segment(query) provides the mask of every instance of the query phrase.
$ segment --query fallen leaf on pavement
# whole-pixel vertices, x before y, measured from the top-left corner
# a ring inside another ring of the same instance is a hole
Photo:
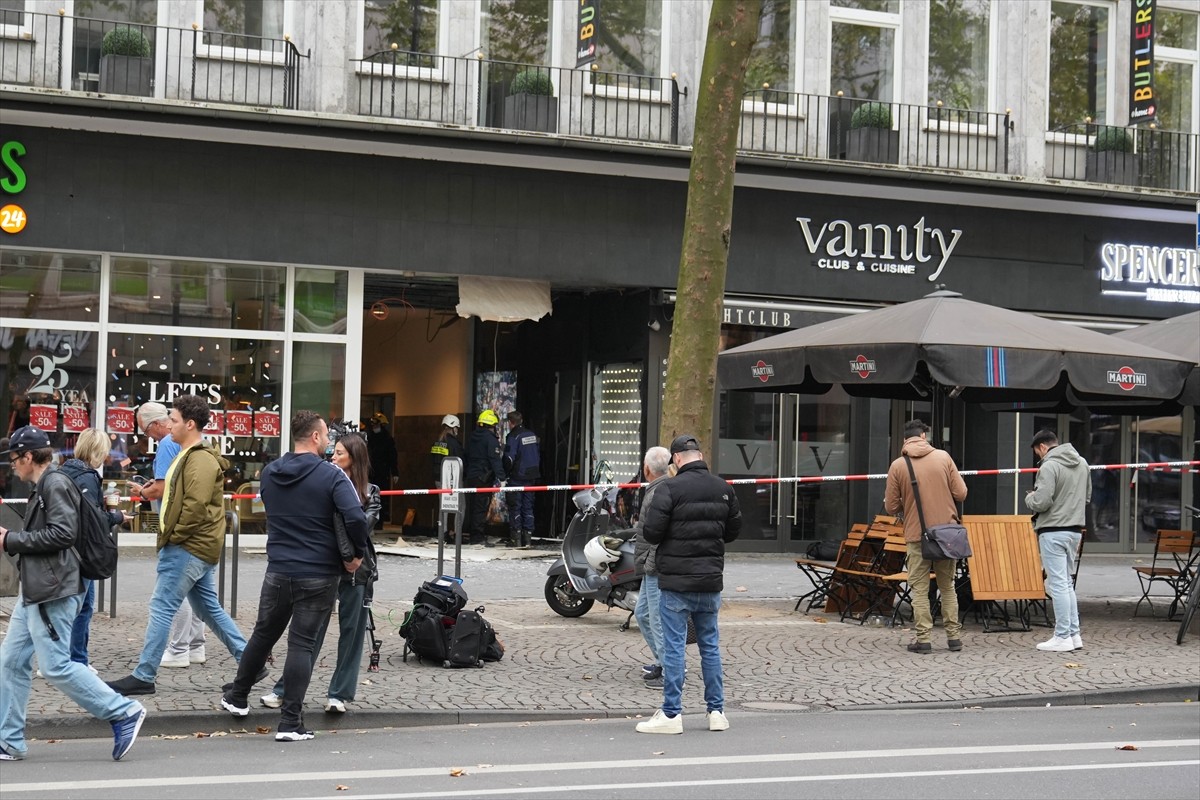
[[[1127,745],[1117,747],[1116,749],[1126,751],[1135,751],[1139,750],[1139,746],[1131,745],[1127,744]]]
[[[348,791],[350,787],[349,786],[338,784],[340,785],[336,785],[335,790],[338,791]]]
[[[466,774],[462,768],[451,768],[449,774],[452,777],[460,777]]]
[[[64,740],[58,739],[47,739],[46,742],[48,744],[54,744],[62,742]]]
[[[261,734],[267,734],[271,732],[271,728],[266,726],[256,726],[256,733]]]
[[[163,735],[155,738],[158,738],[164,740],[180,740],[190,738],[185,735]]]
[[[828,622],[829,621],[825,618],[821,617],[817,617],[813,619],[813,621],[820,624],[824,624]]]
[[[212,737],[221,737],[226,736],[229,734],[225,731],[218,731],[211,734]]]
[[[664,751],[653,751],[652,754],[655,755],[662,755],[666,752]]]
[[[593,677],[589,675],[584,675],[583,678],[585,680],[589,680],[589,681],[593,679]]]
[[[1130,723],[1131,728],[1132,727],[1136,727],[1137,725],[1137,723]]]
[[[195,732],[193,737],[200,739],[205,738],[209,738],[210,734],[206,732]]]
[[[744,586],[739,586],[734,590],[737,592],[746,592],[747,588]]]
[[[1064,667],[1070,669],[1078,669],[1083,668],[1081,664],[1070,662],[1064,664]]]

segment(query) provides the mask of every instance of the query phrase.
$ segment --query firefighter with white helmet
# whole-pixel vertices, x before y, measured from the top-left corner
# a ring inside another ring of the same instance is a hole
[[[502,460],[502,450],[497,430],[499,419],[493,410],[485,409],[477,416],[477,423],[466,444],[466,461],[463,478],[465,486],[479,488],[505,485],[507,479]],[[489,493],[470,494],[471,504],[469,520],[470,544],[482,544],[486,547],[495,546],[487,541],[485,529],[488,508],[493,495]]]
[[[430,459],[432,470],[434,487],[441,488],[442,463],[445,458],[450,457],[465,460],[465,449],[458,437],[460,429],[460,422],[458,417],[453,415],[446,415],[441,421],[441,431],[437,439],[430,448]]]

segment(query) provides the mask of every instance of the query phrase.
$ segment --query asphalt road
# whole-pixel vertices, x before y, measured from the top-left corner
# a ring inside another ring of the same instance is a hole
[[[635,733],[633,719],[468,725],[329,733],[309,742],[281,744],[268,735],[234,733],[221,737],[143,737],[121,764],[110,761],[110,740],[71,740],[40,750],[37,760],[0,764],[0,794],[7,800],[30,798],[212,798],[225,796],[267,798],[551,797],[566,794],[588,798],[794,798],[799,796],[918,798],[933,796],[992,798],[1195,798],[1200,787],[1200,707],[1194,704],[941,711],[888,711],[795,714],[731,713],[731,731],[707,732],[702,715],[686,715],[684,736],[654,736]]]

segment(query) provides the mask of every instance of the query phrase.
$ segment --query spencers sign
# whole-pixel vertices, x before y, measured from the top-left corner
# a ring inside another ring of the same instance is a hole
[[[1200,305],[1200,257],[1197,250],[1185,247],[1164,247],[1147,245],[1106,242],[1101,245],[1100,252],[1101,267],[1100,276],[1103,294],[1141,298],[1150,301]]]
[[[911,225],[891,225],[879,223],[856,224],[844,218],[818,223],[813,218],[797,217],[804,244],[815,258],[810,263],[822,270],[848,270],[886,275],[919,275],[927,268],[931,270],[926,279],[933,282],[941,275],[962,234],[962,230],[952,228],[947,235],[942,229],[927,226],[924,215]]]

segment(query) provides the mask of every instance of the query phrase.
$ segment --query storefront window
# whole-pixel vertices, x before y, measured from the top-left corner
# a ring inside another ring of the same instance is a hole
[[[348,273],[343,271],[298,268],[296,272],[294,302],[294,330],[298,332],[331,334],[342,334],[346,332],[347,295]]]
[[[933,0],[929,8],[929,78],[928,99],[931,104],[941,101],[944,105],[954,108],[977,110],[986,110],[989,106],[988,98],[989,27],[991,8],[990,0]]]
[[[1179,470],[1159,470],[1138,470],[1133,486],[1136,514],[1135,525],[1137,544],[1152,544],[1159,529],[1183,529],[1189,526],[1182,524],[1181,506],[1183,475]],[[1135,462],[1154,463],[1183,460],[1182,433],[1182,417],[1177,415],[1165,417],[1138,417],[1131,421]]]
[[[346,368],[345,344],[296,342],[293,350],[291,407],[293,411],[307,409],[321,414],[327,421],[344,417],[345,378]]]
[[[596,64],[600,71],[645,76],[659,76],[662,51],[662,26],[663,0],[604,0],[600,11],[602,22],[598,27],[599,39]]]
[[[796,21],[792,0],[764,0],[759,25],[759,32],[748,63],[745,87],[749,91],[761,89],[764,85],[781,92],[789,92],[795,90],[792,79],[796,42]],[[769,102],[786,102],[785,98],[767,97]]]
[[[285,294],[286,268],[273,266],[123,257],[113,259],[109,321],[113,323],[282,331],[284,327],[283,307]]]
[[[551,3],[547,0],[483,0],[481,10],[481,49],[489,59],[523,64],[548,65],[550,56],[549,40],[550,12]]]
[[[215,445],[232,464],[226,475],[226,490],[232,492],[258,477],[262,467],[281,454],[281,421],[283,362],[283,344],[277,341],[141,334],[109,334],[106,429],[114,436],[114,451],[120,446],[130,455],[135,472],[148,469],[154,447],[133,425],[133,410],[143,402],[156,401],[169,405],[180,394],[195,394],[207,400],[213,417],[205,431],[206,440]]]
[[[402,52],[436,55],[438,51],[438,25],[439,5],[437,0],[364,0],[364,22],[363,55],[367,56],[376,53],[390,50],[393,44]],[[422,59],[420,66],[433,66],[432,60]]]
[[[1084,122],[1088,117],[1096,124],[1108,123],[1109,6],[1055,1],[1051,5],[1049,92],[1049,126],[1052,131]]]
[[[0,248],[0,316],[24,319],[36,318],[95,322],[99,321],[100,256],[96,254],[73,254],[25,251]]]

